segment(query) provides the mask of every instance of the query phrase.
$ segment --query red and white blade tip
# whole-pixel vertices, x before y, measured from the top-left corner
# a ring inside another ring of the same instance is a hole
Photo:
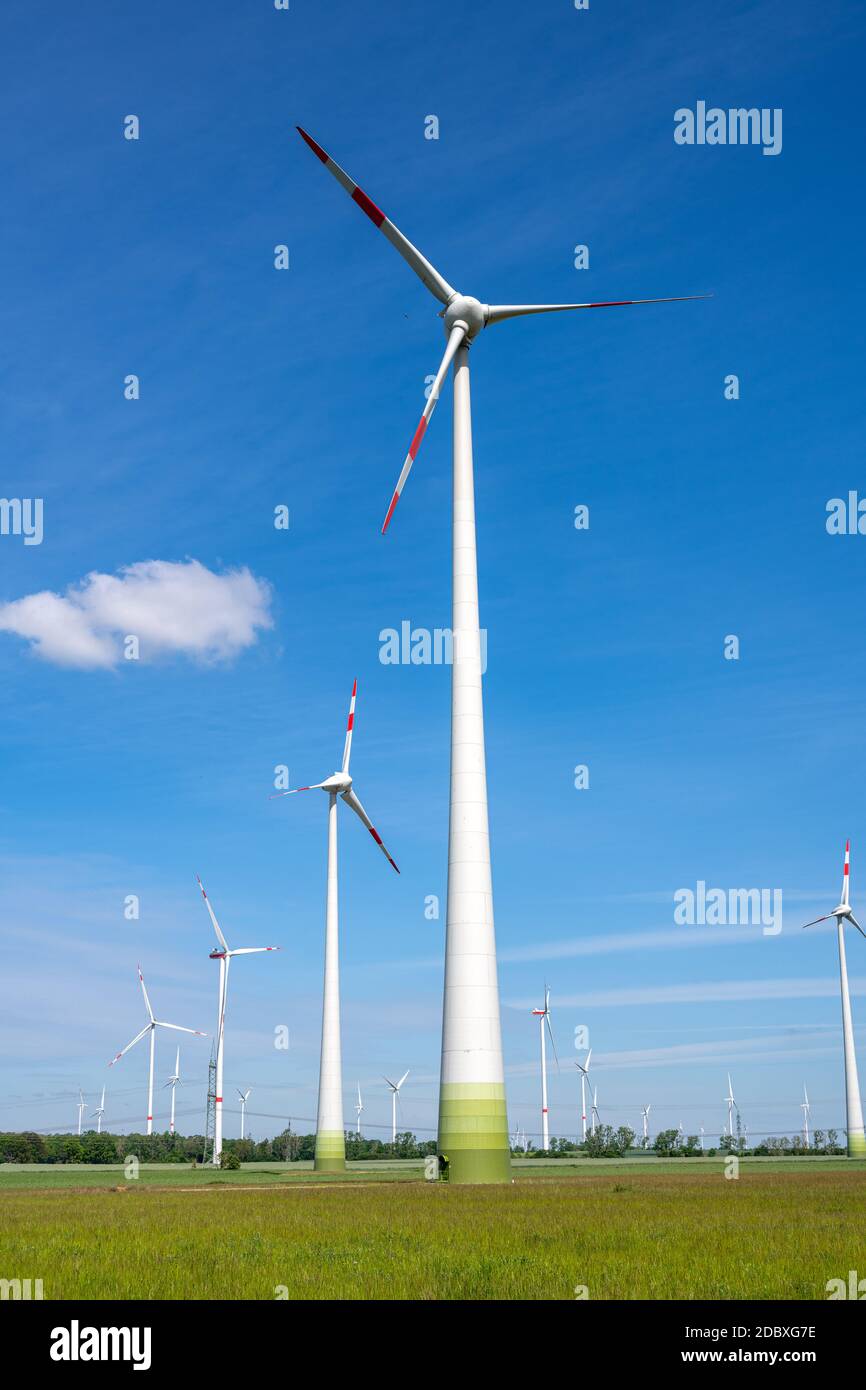
[[[340,167],[304,129],[299,126],[296,129],[313,153],[335,174],[337,170],[342,176],[341,180],[352,198],[379,229],[387,219],[384,213]]]

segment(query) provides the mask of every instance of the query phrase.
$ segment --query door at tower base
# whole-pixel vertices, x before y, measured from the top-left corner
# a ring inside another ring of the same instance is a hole
[[[507,1124],[505,1087],[503,1083],[447,1083],[442,1086],[439,1111],[439,1153],[448,1158],[448,1182],[460,1184],[506,1182],[511,1180],[510,1151]]]
[[[345,1158],[345,1137],[343,1131],[319,1131],[316,1136],[314,1170],[324,1172],[344,1172],[346,1167]]]

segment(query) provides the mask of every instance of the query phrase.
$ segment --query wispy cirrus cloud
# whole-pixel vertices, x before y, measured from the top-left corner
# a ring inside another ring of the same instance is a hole
[[[640,1005],[698,1004],[724,1002],[728,1003],[775,1000],[788,1000],[812,998],[837,998],[839,991],[838,978],[815,978],[793,979],[780,979],[714,981],[615,989],[559,997],[558,1005],[588,1008],[625,1007]],[[506,1000],[506,1007],[522,1010],[534,1008],[533,999]],[[850,979],[850,989],[853,994],[866,993],[866,977]]]
[[[178,562],[146,560],[123,567],[117,574],[91,573],[61,594],[46,590],[0,605],[0,629],[26,639],[37,656],[58,666],[81,669],[111,669],[124,659],[124,639],[131,635],[138,640],[138,658],[143,661],[171,655],[182,655],[203,661],[228,660],[256,642],[260,631],[272,627],[270,586],[245,567],[216,574],[196,560]]]

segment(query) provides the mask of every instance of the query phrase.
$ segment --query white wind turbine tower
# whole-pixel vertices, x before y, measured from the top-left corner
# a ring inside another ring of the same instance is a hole
[[[597,1125],[599,1122],[599,1117],[597,1103],[597,1086],[593,1087],[593,1097],[591,1117],[591,1133],[594,1138]]]
[[[243,1140],[245,1136],[245,1114],[246,1104],[251,1092],[251,1087],[245,1092],[241,1092],[239,1088],[236,1088],[240,1101],[241,1105],[240,1139]]]
[[[86,1112],[86,1101],[82,1090],[80,1088],[79,1093],[80,1100],[78,1106],[78,1135],[81,1136],[82,1132],[82,1126],[83,1118]]]
[[[385,516],[382,531],[386,531],[419,448],[449,368],[454,365],[453,470],[453,566],[451,763],[445,977],[438,1148],[449,1155],[451,1182],[506,1182],[511,1174],[502,1055],[489,842],[483,715],[468,347],[484,328],[514,317],[548,312],[666,301],[650,300],[607,301],[594,304],[486,305],[455,290],[376,205],[303,129],[297,128],[308,146],[440,303],[447,345]]]
[[[113,1066],[143,1038],[149,1034],[149,1069],[146,1134],[151,1135],[153,1122],[153,1096],[155,1039],[157,1027],[186,1032],[198,1036],[206,1036],[204,1032],[157,1020],[153,1013],[141,970],[139,965],[138,974],[149,1020],[143,1029],[114,1058],[108,1065]]]
[[[175,1105],[176,1087],[180,1080],[179,1073],[179,1046],[177,1049],[175,1070],[163,1087],[163,1089],[171,1087],[171,1103],[169,1132],[172,1136],[175,1132]]]
[[[703,1125],[700,1128],[700,1143],[701,1153],[704,1149],[704,1135],[705,1131]]]
[[[408,1069],[396,1084],[385,1077],[384,1078],[391,1090],[392,1096],[392,1143],[396,1144],[397,1126],[397,1104],[399,1091],[409,1074]]]
[[[358,1136],[360,1136],[361,1130],[361,1114],[364,1108],[361,1094],[360,1081],[357,1084],[357,1101],[355,1105],[356,1113],[356,1131]]]
[[[728,1093],[726,1100],[728,1116],[727,1121],[728,1132],[729,1136],[733,1138],[734,1134],[734,1119],[735,1101],[732,1089],[731,1077],[728,1073]]]
[[[103,1085],[101,1100],[99,1105],[92,1114],[92,1117],[97,1119],[97,1133],[101,1133],[102,1118],[105,1112],[105,1093],[106,1087]]]
[[[584,1064],[575,1063],[581,1074],[581,1109],[582,1131],[582,1140],[585,1144],[587,1134],[586,1088],[587,1082],[589,1078],[589,1070],[591,1059],[592,1051],[591,1047],[587,1054]]]
[[[649,1142],[648,1119],[652,1105],[648,1104],[642,1108],[643,1132],[643,1146],[645,1149],[649,1147]]]
[[[841,901],[832,912],[804,925],[809,926],[835,918],[837,926],[842,1014],[846,1101],[847,1152],[849,1157],[866,1157],[866,1140],[856,1060],[844,937],[844,926],[847,921],[866,937],[865,932],[853,915],[849,901],[850,840],[845,847]]]
[[[804,1081],[804,1102],[800,1103],[803,1111],[803,1135],[804,1147],[808,1149],[810,1146],[810,1131],[809,1127],[810,1117],[810,1106],[806,1086]]]
[[[542,1147],[544,1151],[549,1151],[549,1118],[546,1049],[546,1030],[549,1034],[555,1058],[556,1052],[550,1021],[550,1010],[549,1006],[550,990],[545,984],[545,993],[544,1008],[532,1010],[533,1016],[538,1017],[540,1026],[542,1102]]]
[[[395,871],[399,870],[369,818],[355,792],[349,771],[357,688],[355,679],[352,692],[341,768],[321,783],[277,793],[278,797],[321,788],[328,796],[328,844],[325,957],[321,1051],[315,1156],[315,1169],[319,1171],[345,1171],[345,1134],[343,1114],[340,1015],[337,829],[337,796],[358,816]]]
[[[210,959],[219,959],[218,1009],[214,1122],[214,1136],[212,1164],[218,1166],[220,1162],[223,1131],[223,1085],[225,1024],[229,970],[232,957],[276,951],[281,947],[269,946],[258,948],[229,948],[219,925],[210,901],[200,878],[196,874],[196,879],[217,937],[219,947],[210,952]]]

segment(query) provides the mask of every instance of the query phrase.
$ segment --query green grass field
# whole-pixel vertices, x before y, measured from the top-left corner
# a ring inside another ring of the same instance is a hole
[[[574,1299],[576,1285],[586,1286],[590,1299],[824,1299],[826,1281],[856,1268],[866,1274],[866,1163],[838,1160],[744,1160],[737,1180],[725,1180],[721,1160],[515,1161],[513,1185],[501,1188],[456,1188],[424,1182],[419,1162],[358,1163],[345,1178],[318,1179],[307,1165],[251,1165],[237,1172],[218,1174],[171,1165],[141,1167],[138,1181],[126,1181],[122,1168],[0,1167],[0,1278],[42,1278],[45,1298],[198,1299],[292,1299]]]

